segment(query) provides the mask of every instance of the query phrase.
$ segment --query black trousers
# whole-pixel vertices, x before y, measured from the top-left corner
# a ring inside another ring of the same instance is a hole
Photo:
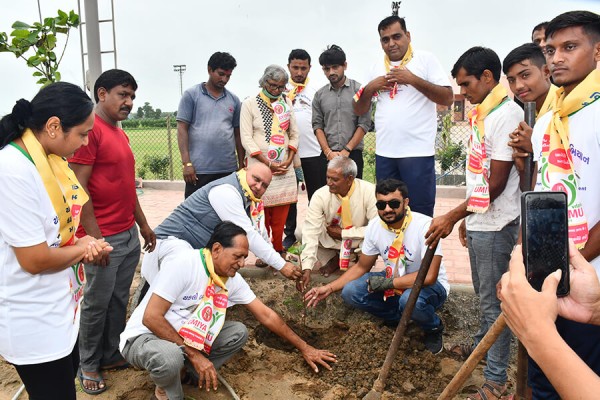
[[[73,350],[69,355],[58,360],[38,364],[24,365],[14,365],[21,379],[24,384],[30,400],[76,400],[76,393],[74,381],[76,376],[79,364],[79,355],[78,346],[76,343]]]
[[[185,183],[185,189],[184,198],[187,198],[197,190],[211,182],[231,174],[230,172],[225,173],[211,174],[196,174],[197,180],[196,185]]]

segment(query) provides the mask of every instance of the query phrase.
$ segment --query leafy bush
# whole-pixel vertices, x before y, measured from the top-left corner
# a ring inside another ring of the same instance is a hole
[[[158,179],[165,180],[169,179],[168,172],[170,164],[170,160],[169,156],[147,155],[143,158],[142,166],[138,169],[138,173],[141,178],[144,179],[146,175],[146,171],[151,173]]]
[[[132,119],[129,119],[121,121],[122,127],[124,129],[139,128],[140,126],[140,120]]]
[[[466,154],[462,142],[456,143],[450,140],[445,145],[445,146],[437,150],[436,155],[443,173],[459,165],[464,164]]]
[[[451,137],[451,130],[453,126],[452,114],[448,112],[443,115],[438,122],[438,126],[440,130],[440,145],[436,152],[436,157],[440,165],[441,172],[443,173],[464,164],[466,155],[462,141],[454,142]]]

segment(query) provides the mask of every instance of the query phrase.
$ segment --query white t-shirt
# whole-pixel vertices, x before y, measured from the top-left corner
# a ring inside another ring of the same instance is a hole
[[[421,261],[427,250],[425,242],[425,234],[429,228],[432,218],[416,212],[412,212],[413,219],[407,228],[404,235],[403,244],[407,263],[405,271],[399,264],[398,276],[403,276],[418,271],[421,265]],[[378,216],[370,221],[367,227],[363,244],[361,249],[363,254],[372,256],[377,255],[381,256],[386,266],[394,268],[394,264],[388,260],[388,253],[391,245],[396,236],[394,232],[384,228]],[[445,288],[447,295],[451,291],[446,274],[444,263],[442,261],[438,275],[437,280]],[[442,256],[442,248],[441,241],[436,250],[435,255]]]
[[[578,183],[578,197],[581,201],[590,231],[600,220],[600,99],[573,114],[568,118],[570,146],[573,163]],[[532,139],[534,161],[540,162],[542,149],[542,140],[552,117],[552,113],[547,113],[535,124]],[[595,268],[600,277],[600,256],[590,262]],[[541,190],[541,177],[539,169],[536,181],[536,190]]]
[[[0,239],[0,355],[9,362],[19,365],[37,364],[56,360],[71,354],[77,337],[79,325],[79,308],[70,291],[70,278],[74,276],[71,268],[56,272],[32,275],[21,268],[15,256],[14,247],[27,247],[46,242],[51,247],[59,247],[59,229],[58,218],[39,174],[33,163],[12,145],[8,145],[0,151]]]
[[[122,351],[128,339],[151,332],[142,322],[144,314],[150,298],[153,293],[172,303],[165,316],[166,319],[176,331],[190,318],[203,297],[208,281],[208,277],[200,257],[199,250],[183,250],[170,258],[165,258],[159,272],[155,277],[150,288],[142,301],[134,311],[129,320],[124,331],[120,336],[120,350]],[[256,297],[242,276],[236,273],[234,277],[228,279],[226,285],[228,292],[228,307],[238,304],[250,304]],[[217,287],[217,293],[222,289]]]
[[[499,231],[520,215],[520,199],[519,176],[514,165],[512,165],[504,191],[492,202],[485,213],[475,213],[467,216],[466,221],[467,230],[476,231]],[[514,151],[508,146],[509,136],[518,126],[519,122],[524,118],[523,110],[512,100],[508,100],[490,113],[484,120],[485,149],[490,159],[502,161],[513,161],[512,155]],[[466,169],[467,198],[469,198],[476,184],[477,175]]]
[[[301,158],[315,157],[320,155],[321,149],[315,134],[312,128],[312,102],[317,89],[311,79],[309,82],[299,94],[295,96],[293,107],[299,132],[298,156]],[[293,90],[293,85],[288,82],[286,91]]]
[[[435,138],[437,130],[436,113],[436,104],[411,85],[398,85],[398,92],[392,100],[387,92],[381,92],[376,99],[375,123],[376,135],[376,154],[387,158],[423,157],[435,155]],[[436,85],[451,87],[447,74],[435,56],[427,51],[416,50],[406,66],[412,73],[425,80]],[[387,74],[382,55],[380,60],[372,66],[368,76],[363,82],[367,83],[378,77]],[[391,65],[398,65],[399,61]]]

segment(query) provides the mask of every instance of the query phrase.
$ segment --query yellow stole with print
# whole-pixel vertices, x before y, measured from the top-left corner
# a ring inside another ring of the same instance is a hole
[[[387,54],[384,57],[384,65],[386,69],[386,73],[389,73],[391,69],[395,68],[404,67],[412,59],[414,54],[413,52],[412,45],[409,43],[407,50],[404,56],[398,65],[393,66]],[[356,103],[360,99],[366,85],[364,85],[354,94],[353,99]],[[398,92],[398,86],[396,82],[389,92],[390,99],[394,98]],[[373,93],[373,97],[377,97],[380,93],[380,91]]]
[[[391,62],[387,54],[384,57],[384,62],[386,70],[389,73],[392,68],[397,68],[404,67],[413,57],[413,50],[411,44],[409,43],[407,50],[404,56],[400,62],[398,66],[392,66]],[[398,92],[398,84],[395,82],[393,87],[388,94],[392,100]]]
[[[261,225],[264,220],[264,207],[263,203],[261,199],[255,197],[252,191],[249,187],[247,181],[247,173],[245,169],[241,169],[236,173],[239,182],[246,197],[250,202],[250,214],[253,226],[258,232],[262,232],[262,225]]]
[[[228,278],[218,276],[215,272],[211,254],[208,249],[204,248],[199,250],[202,264],[209,279],[203,298],[189,319],[178,331],[179,335],[184,339],[184,344],[209,354],[213,343],[223,326],[225,319],[228,301],[228,292],[225,286]],[[222,288],[217,294],[216,287]]]
[[[342,202],[338,209],[337,214],[331,222],[332,225],[338,224],[343,229],[353,227],[351,211],[350,198],[354,191],[356,184],[354,180],[346,196],[342,196],[338,194],[335,195]],[[352,238],[344,239],[342,237],[342,241],[340,249],[339,264],[341,270],[347,270],[349,266],[349,262],[351,257]]]
[[[385,229],[394,232],[396,236],[390,246],[388,253],[388,262],[385,266],[386,278],[393,278],[405,275],[406,271],[406,259],[403,244],[404,234],[412,219],[412,213],[408,205],[405,210],[405,216],[401,227],[398,229],[391,227],[381,220],[379,221]],[[384,291],[384,301],[396,294],[401,294],[402,292],[395,289],[389,289]],[[402,263],[402,268],[403,272],[400,276],[399,272],[399,264]],[[394,266],[392,269],[392,263]]]
[[[506,89],[498,83],[481,103],[469,112],[468,117],[472,132],[469,141],[469,151],[467,169],[476,175],[476,184],[469,198],[467,206],[468,211],[476,213],[482,213],[486,212],[490,204],[489,185],[489,173],[490,159],[487,154],[485,144],[485,138],[484,119],[501,104],[508,100]]]
[[[289,82],[293,87],[294,88],[287,93],[288,98],[292,101],[292,104],[294,101],[296,96],[302,92],[308,84],[309,82],[309,78],[307,77],[304,83],[297,83],[290,78]]]
[[[78,181],[73,171],[69,168],[68,163],[64,158],[53,154],[47,155],[38,140],[30,129],[26,129],[21,138],[41,178],[58,218],[60,247],[73,245],[75,240],[75,234],[79,225],[82,207],[88,201],[89,197]],[[75,322],[80,302],[83,296],[83,290],[85,283],[85,275],[83,263],[77,262],[69,268],[69,285],[74,303],[74,320]]]
[[[589,230],[582,203],[578,195],[578,182],[573,163],[569,137],[569,117],[600,98],[600,70],[595,69],[578,85],[567,95],[562,87],[556,91],[556,101],[553,112],[552,118],[544,135],[542,143],[541,170],[542,190],[563,191],[568,195],[568,214],[569,236],[578,248],[583,248],[588,240]],[[578,134],[586,134],[584,131]]]
[[[267,160],[274,162],[284,162],[286,153],[285,150],[285,138],[284,133],[289,129],[291,114],[291,109],[285,100],[285,96],[280,96],[277,100],[272,103],[270,99],[261,91],[259,95],[269,109],[273,111],[273,118],[269,138],[269,147],[267,153]]]
[[[60,247],[67,245],[73,244],[75,233],[79,224],[81,210],[83,205],[86,203],[89,197],[80,185],[73,171],[69,168],[68,163],[64,158],[53,154],[47,155],[39,142],[31,130],[27,129],[21,137],[41,177],[54,209],[57,214],[59,223],[60,243]]]

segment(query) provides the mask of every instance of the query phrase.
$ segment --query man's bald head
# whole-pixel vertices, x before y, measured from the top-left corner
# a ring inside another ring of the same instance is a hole
[[[272,178],[272,173],[269,167],[262,163],[254,163],[247,167],[246,176],[247,183],[256,198],[261,198],[271,182]]]

